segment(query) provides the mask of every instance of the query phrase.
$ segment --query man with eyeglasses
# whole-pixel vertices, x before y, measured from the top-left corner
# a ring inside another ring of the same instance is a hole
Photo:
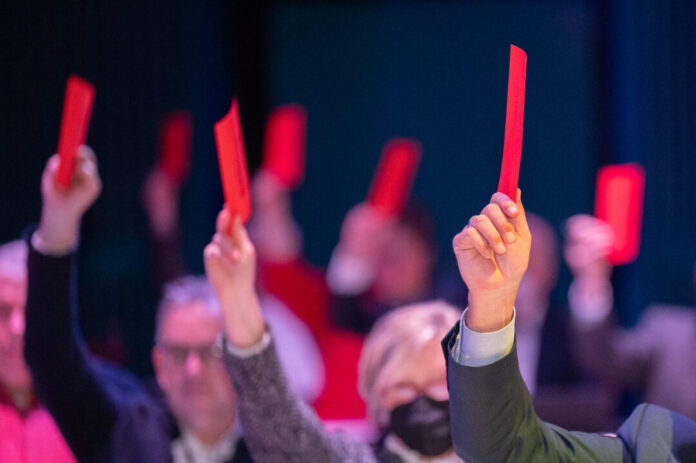
[[[59,189],[54,181],[59,162],[57,155],[49,160],[42,179],[43,208],[39,228],[29,236],[26,346],[25,354],[40,396],[55,419],[66,440],[80,462],[141,463],[244,463],[252,461],[235,431],[236,395],[221,359],[219,339],[222,327],[222,317],[213,293],[205,279],[197,277],[184,277],[167,286],[158,310],[155,345],[152,354],[156,380],[163,394],[163,400],[156,397],[123,372],[96,362],[88,356],[76,327],[74,306],[77,301],[72,273],[81,217],[99,195],[101,185],[94,154],[88,147],[81,147],[70,187],[66,190]]]

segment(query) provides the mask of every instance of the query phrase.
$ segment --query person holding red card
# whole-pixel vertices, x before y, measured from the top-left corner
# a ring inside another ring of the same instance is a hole
[[[693,308],[655,304],[647,308],[634,328],[627,330],[619,328],[612,314],[613,296],[611,281],[612,267],[609,262],[615,231],[605,222],[590,215],[576,215],[566,221],[565,257],[574,278],[569,290],[569,299],[577,331],[579,359],[588,372],[613,384],[641,391],[643,400],[668,408],[696,420],[696,336],[696,313]]]
[[[468,462],[601,462],[605,463],[675,461],[696,462],[696,423],[679,414],[654,405],[641,404],[613,436],[570,431],[544,422],[536,414],[532,400],[519,371],[515,327],[517,291],[528,266],[532,239],[519,193],[516,202],[502,193],[495,193],[488,204],[453,238],[453,249],[462,279],[469,288],[469,305],[459,321],[441,343],[447,363],[452,435],[456,453]]]
[[[87,353],[77,330],[74,264],[82,216],[99,196],[101,185],[94,153],[84,146],[77,157],[74,171],[67,189],[59,188],[54,179],[59,161],[57,155],[50,158],[42,176],[42,194],[43,204],[39,226],[26,238],[29,249],[25,355],[38,391],[79,461],[84,462],[141,463],[207,461],[219,463],[247,463],[251,460],[235,429],[236,395],[221,360],[218,339],[222,319],[211,288],[204,278],[187,276],[166,286],[158,311],[152,357],[159,391],[152,393],[127,373],[95,360]]]
[[[458,310],[441,301],[432,301],[399,308],[380,320],[366,340],[360,364],[360,387],[370,410],[370,416],[385,434],[375,448],[364,442],[352,439],[344,434],[328,432],[309,409],[290,390],[278,361],[275,342],[279,330],[267,327],[255,288],[256,270],[256,251],[239,217],[232,218],[226,209],[218,217],[215,234],[204,252],[206,273],[215,290],[225,314],[225,343],[223,355],[239,396],[241,426],[253,457],[266,463],[305,462],[328,462],[459,463],[451,447],[444,361],[440,356],[439,341],[446,327],[460,316]]]

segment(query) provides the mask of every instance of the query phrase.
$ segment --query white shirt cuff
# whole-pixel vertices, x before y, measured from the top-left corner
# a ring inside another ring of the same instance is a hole
[[[239,358],[249,358],[262,352],[270,345],[271,341],[271,333],[267,328],[261,339],[257,343],[252,346],[246,348],[242,348],[236,347],[229,343],[230,342],[225,342],[226,352],[232,356]]]
[[[327,269],[327,284],[333,293],[341,295],[357,295],[367,291],[374,281],[375,275],[375,270],[371,264],[361,259],[336,249],[333,253]]]
[[[511,321],[504,327],[497,331],[484,333],[471,330],[466,325],[466,319],[468,308],[462,313],[460,327],[455,344],[452,349],[452,355],[455,361],[461,365],[473,367],[479,367],[492,364],[508,355],[511,351],[514,344],[516,311],[513,311],[513,316]]]

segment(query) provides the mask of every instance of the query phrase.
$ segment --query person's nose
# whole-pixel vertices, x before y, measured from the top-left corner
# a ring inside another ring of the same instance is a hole
[[[10,328],[10,332],[14,335],[20,337],[24,335],[25,329],[25,317],[23,311],[16,309],[12,311],[9,324]]]
[[[190,351],[187,356],[186,361],[186,371],[187,375],[194,377],[199,375],[201,370],[201,359],[199,354],[194,351]]]

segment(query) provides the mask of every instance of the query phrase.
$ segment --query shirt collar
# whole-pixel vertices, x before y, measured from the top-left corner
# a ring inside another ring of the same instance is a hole
[[[180,437],[172,442],[172,447],[175,463],[222,463],[230,461],[236,452],[238,433],[233,425],[215,444],[210,446],[202,443],[189,431],[183,428]]]

